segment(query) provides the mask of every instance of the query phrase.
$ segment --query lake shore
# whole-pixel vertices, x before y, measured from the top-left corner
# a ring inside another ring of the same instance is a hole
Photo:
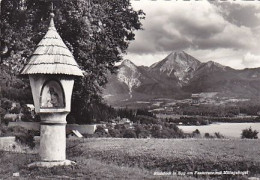
[[[232,123],[216,122],[211,124],[198,126],[191,125],[191,126],[182,125],[178,125],[178,127],[187,133],[190,133],[197,129],[199,130],[202,136],[206,133],[215,134],[213,133],[218,132],[228,138],[240,138],[241,136],[242,130],[247,128],[252,127],[252,129],[257,130],[259,133],[260,131],[260,123],[254,122],[256,123]]]

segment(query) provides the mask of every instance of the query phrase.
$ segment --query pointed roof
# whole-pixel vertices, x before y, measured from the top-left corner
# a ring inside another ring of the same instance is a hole
[[[50,24],[47,32],[43,38],[40,42],[36,47],[36,49],[32,55],[29,62],[24,68],[21,73],[22,75],[31,74],[61,74],[79,76],[83,76],[82,70],[80,70],[78,65],[75,60],[72,54],[64,43],[57,31],[54,25],[54,19],[53,21],[54,14],[52,13],[50,14],[51,18]]]

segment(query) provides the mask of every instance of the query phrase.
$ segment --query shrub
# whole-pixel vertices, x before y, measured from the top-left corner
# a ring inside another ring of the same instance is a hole
[[[145,138],[150,137],[150,132],[149,131],[144,129],[145,130],[141,131],[138,135],[138,138]]]
[[[24,128],[19,126],[9,127],[1,126],[3,127],[0,127],[1,136],[15,136],[16,140],[17,141],[22,144],[25,145],[30,146],[28,147],[33,148],[35,146],[34,137],[35,135],[39,135],[41,133],[38,131],[28,130]]]
[[[97,130],[96,128],[94,135],[96,137],[106,137],[108,135],[104,128],[101,126],[97,126]]]
[[[109,133],[111,137],[119,138],[122,137],[120,131],[121,130],[109,128],[108,130],[108,134]]]
[[[218,132],[215,132],[215,137],[221,139],[226,137]]]
[[[179,129],[177,125],[175,124],[170,123],[169,128],[175,131],[178,131]]]
[[[254,130],[252,130],[251,126],[250,128],[242,130],[241,138],[256,139],[258,138],[257,133],[258,135],[258,131]]]
[[[17,135],[15,136],[16,140],[17,141],[21,143],[22,144],[29,146],[30,148],[34,148],[35,146],[34,138],[33,134],[27,133],[28,134],[23,134]]]
[[[153,125],[151,129],[151,133],[152,137],[156,138],[160,138],[161,136],[161,129],[162,129],[160,125]]]
[[[125,129],[126,129],[125,125],[121,124],[116,124],[114,128],[115,129],[117,129],[121,131]]]
[[[31,113],[25,113],[27,114],[23,114],[21,118],[22,121],[27,122],[33,122],[33,116],[32,118]]]
[[[171,130],[167,128],[163,128],[165,129],[162,129],[159,135],[159,138],[171,138],[171,137],[173,134]]]
[[[15,107],[9,111],[10,113],[15,114],[19,114],[20,113],[20,109],[22,108],[19,107]]]
[[[192,132],[194,134],[200,135],[200,131],[197,129]]]
[[[7,111],[7,110],[11,109],[12,105],[12,101],[9,100],[5,98],[2,99],[1,107]]]
[[[201,120],[200,124],[203,125],[207,125],[211,123],[209,120]]]
[[[215,138],[213,136],[208,133],[205,133],[204,137],[207,138]]]
[[[136,134],[134,130],[130,129],[126,129],[124,132],[123,137],[126,138],[136,138]]]
[[[138,125],[135,126],[135,132],[137,137],[140,138],[146,138],[150,136],[150,131],[144,128],[146,127],[143,125],[138,124]]]
[[[192,137],[200,137],[200,131],[197,129],[192,132]]]

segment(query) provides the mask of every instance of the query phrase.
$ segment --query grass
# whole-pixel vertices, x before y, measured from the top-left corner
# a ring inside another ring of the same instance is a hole
[[[166,172],[170,171],[175,172],[180,171],[184,172],[197,171],[222,171],[226,170],[233,171],[249,171],[249,176],[258,176],[260,173],[260,140],[234,139],[231,140],[227,139],[126,139],[104,138],[92,138],[81,140],[68,140],[67,149],[67,156],[69,160],[77,161],[77,165],[68,167],[42,168],[27,168],[26,165],[30,163],[38,160],[38,156],[34,154],[20,154],[8,152],[0,152],[0,178],[7,179],[12,177],[12,173],[20,172],[20,179],[97,179],[182,179],[196,179],[192,177],[160,176],[154,176],[153,173],[161,171]],[[215,176],[216,179],[245,179],[247,176]]]

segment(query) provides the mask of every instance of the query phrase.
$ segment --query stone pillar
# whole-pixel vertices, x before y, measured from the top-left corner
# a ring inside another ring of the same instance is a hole
[[[40,146],[39,154],[42,161],[65,161],[66,159],[66,137],[65,130],[66,124],[53,124],[55,123],[46,124],[42,123],[41,126]]]
[[[39,153],[41,162],[36,162],[28,165],[29,167],[33,166],[44,167],[50,167],[64,165],[69,165],[73,163],[75,163],[71,161],[66,159],[66,117],[68,113],[66,112],[57,112],[53,113],[40,113],[41,118],[41,122],[40,133],[41,133],[40,140],[40,146]]]

